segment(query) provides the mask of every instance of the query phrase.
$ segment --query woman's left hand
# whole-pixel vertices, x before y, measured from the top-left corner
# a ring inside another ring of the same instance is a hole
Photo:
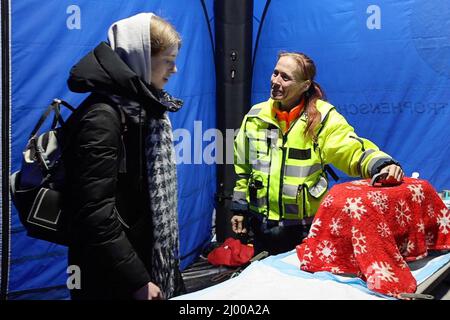
[[[403,178],[404,174],[404,173],[401,167],[397,165],[393,164],[392,164],[382,168],[380,172],[386,172],[389,174],[388,175],[385,180],[389,182],[394,180],[398,182],[401,182]]]

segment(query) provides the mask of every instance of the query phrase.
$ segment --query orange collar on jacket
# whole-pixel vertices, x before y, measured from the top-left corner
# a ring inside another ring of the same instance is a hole
[[[273,109],[275,112],[275,117],[280,125],[281,129],[282,129],[283,133],[286,133],[289,129],[291,125],[300,115],[304,107],[304,98],[302,98],[302,99],[298,105],[293,108],[289,111],[283,111],[278,109],[274,103]]]

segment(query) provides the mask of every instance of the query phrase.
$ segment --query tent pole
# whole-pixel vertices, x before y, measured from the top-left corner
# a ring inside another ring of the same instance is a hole
[[[216,0],[214,4],[215,20],[215,37],[216,91],[217,119],[217,128],[221,131],[224,138],[223,150],[219,150],[218,159],[223,159],[223,164],[217,164],[216,224],[216,238],[220,242],[233,235],[230,222],[231,217],[230,204],[235,181],[235,176],[233,162],[233,145],[234,135],[230,134],[239,128],[244,116],[251,107],[252,51],[253,7],[253,0]]]

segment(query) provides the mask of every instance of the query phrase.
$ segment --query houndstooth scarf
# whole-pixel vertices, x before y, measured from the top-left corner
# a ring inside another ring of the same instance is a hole
[[[153,236],[154,242],[152,256],[152,277],[158,285],[163,293],[165,298],[169,298],[181,293],[182,289],[183,291],[179,269],[179,252],[177,198],[177,180],[175,154],[173,144],[172,126],[169,118],[165,112],[161,119],[156,119],[150,118],[148,125],[148,134],[146,138],[145,147],[147,165],[149,194],[153,225]]]
[[[148,117],[148,134],[145,138],[145,149],[150,205],[150,211],[152,215],[153,229],[153,242],[151,279],[161,290],[165,298],[169,298],[182,292],[184,288],[179,269],[179,249],[178,226],[177,197],[177,182],[175,156],[171,123],[166,111],[161,118]],[[111,26],[108,33],[108,39],[111,47],[130,68],[146,83],[150,83],[151,75],[151,62],[150,21],[153,15],[152,13],[141,13],[134,16],[118,21]],[[152,106],[141,106],[137,103],[123,97],[113,96],[113,100],[122,105],[125,113],[135,121],[141,118],[140,111],[151,110]],[[173,99],[166,91],[155,92],[156,99],[166,107],[167,111],[177,111],[182,105],[181,100]]]

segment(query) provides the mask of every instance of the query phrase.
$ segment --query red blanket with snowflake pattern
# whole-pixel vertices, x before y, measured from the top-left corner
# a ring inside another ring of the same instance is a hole
[[[433,188],[427,181],[405,177],[401,185],[390,187],[370,187],[370,180],[361,180],[335,185],[323,200],[314,220],[308,236],[296,247],[301,269],[309,272],[328,271],[338,274],[354,274],[366,281],[369,289],[396,297],[401,293],[413,293],[416,289],[416,282],[406,262],[419,259],[427,255],[428,250],[441,250],[450,248],[450,212]]]

